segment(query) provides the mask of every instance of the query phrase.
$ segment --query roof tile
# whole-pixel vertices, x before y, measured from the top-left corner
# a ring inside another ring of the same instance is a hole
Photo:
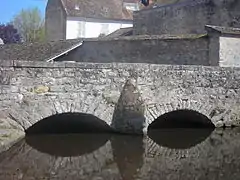
[[[121,0],[62,0],[63,5],[67,12],[68,16],[76,17],[97,18],[101,18],[116,19],[121,20],[119,19],[132,20],[132,12],[129,11],[123,7],[123,1]]]
[[[66,51],[82,41],[81,39],[74,39],[72,40],[63,40],[55,41],[40,43],[28,43],[10,44],[0,45],[0,59],[3,60],[16,60],[37,61],[45,61],[56,56],[65,51]]]

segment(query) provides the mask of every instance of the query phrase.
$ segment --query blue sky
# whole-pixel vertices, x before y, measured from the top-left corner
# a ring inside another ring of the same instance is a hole
[[[44,16],[44,14],[46,5],[47,1],[48,0],[0,0],[1,1],[0,10],[0,23],[6,23],[10,21],[21,9],[25,9],[34,7],[38,7],[41,11]]]

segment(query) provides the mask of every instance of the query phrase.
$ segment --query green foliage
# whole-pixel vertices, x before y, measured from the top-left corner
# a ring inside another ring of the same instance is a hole
[[[38,42],[45,41],[45,35],[44,20],[39,9],[37,8],[35,8],[31,9],[22,10],[14,17],[13,22],[12,22],[14,26],[18,31],[23,39],[24,42]]]

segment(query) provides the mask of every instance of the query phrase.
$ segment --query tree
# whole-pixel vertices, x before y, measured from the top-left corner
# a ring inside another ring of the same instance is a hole
[[[0,38],[3,40],[4,44],[15,43],[21,42],[20,41],[21,39],[19,34],[17,30],[18,29],[15,29],[13,25],[9,24],[0,24]]]
[[[38,8],[35,8],[31,9],[21,10],[21,12],[15,16],[12,23],[13,23],[14,27],[16,27],[20,34],[24,42],[37,42],[44,41],[45,39],[45,35],[44,20],[42,17],[40,10]]]

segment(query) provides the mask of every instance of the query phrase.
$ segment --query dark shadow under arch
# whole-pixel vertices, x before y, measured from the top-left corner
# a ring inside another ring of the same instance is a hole
[[[25,139],[26,143],[33,148],[39,151],[40,152],[59,157],[67,157],[80,156],[91,153],[98,149],[106,144],[106,142],[110,139],[111,135],[106,133],[98,134],[91,134],[87,133],[89,134],[66,134],[56,135],[26,136]]]
[[[148,131],[148,136],[157,144],[161,146],[166,147],[172,149],[188,149],[197,145],[204,141],[210,136],[213,131],[214,130],[210,128],[202,129],[193,129],[187,128],[189,129],[170,129],[152,130]]]
[[[53,134],[84,133],[106,133],[113,132],[113,130],[107,123],[95,116],[90,114],[80,113],[61,113],[63,114],[58,114],[44,118],[33,125],[26,130],[26,135],[35,134]]]
[[[166,113],[160,116],[156,119],[149,125],[148,130],[155,129],[163,129],[168,128],[166,129],[177,128],[209,128],[213,129],[216,127],[215,126],[208,117],[198,112],[197,111],[184,109],[185,110],[178,110]]]

